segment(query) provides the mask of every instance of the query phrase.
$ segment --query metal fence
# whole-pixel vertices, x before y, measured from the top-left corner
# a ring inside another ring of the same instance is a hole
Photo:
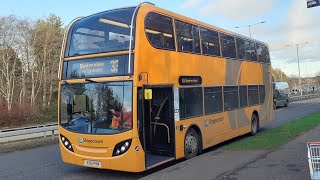
[[[305,94],[307,95],[297,96],[291,96],[290,99],[292,101],[297,101],[307,99],[315,98],[320,97],[320,94]]]
[[[53,141],[55,135],[58,134],[58,128],[57,124],[48,124],[46,125],[34,126],[30,127],[16,128],[10,129],[0,130],[0,143],[14,141],[27,139],[34,138],[42,137],[46,137],[51,135]]]

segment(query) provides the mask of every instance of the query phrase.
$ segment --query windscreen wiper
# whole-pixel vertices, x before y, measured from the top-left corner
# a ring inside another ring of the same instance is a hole
[[[98,82],[88,78],[85,78],[85,81],[89,82],[98,83]]]

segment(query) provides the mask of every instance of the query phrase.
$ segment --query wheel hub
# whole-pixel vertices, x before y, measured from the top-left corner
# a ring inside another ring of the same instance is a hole
[[[185,147],[186,151],[190,154],[194,153],[196,151],[197,145],[197,140],[195,136],[194,137],[191,133],[186,136]]]

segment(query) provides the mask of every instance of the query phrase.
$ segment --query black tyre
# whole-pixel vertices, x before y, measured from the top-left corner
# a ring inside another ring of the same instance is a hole
[[[252,114],[251,123],[251,135],[253,136],[257,134],[259,125],[257,124],[259,123],[258,116],[256,114]]]
[[[277,106],[275,101],[273,104],[273,107],[275,111],[277,107]]]
[[[285,104],[285,107],[288,107],[289,101],[287,100]]]
[[[199,136],[197,132],[192,128],[190,128],[187,132],[185,137],[184,144],[184,151],[185,157],[186,159],[190,159],[198,155],[200,145]]]

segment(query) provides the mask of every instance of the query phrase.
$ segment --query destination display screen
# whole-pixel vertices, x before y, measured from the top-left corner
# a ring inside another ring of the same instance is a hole
[[[129,60],[128,55],[123,55],[119,56],[105,57],[81,60],[67,61],[64,64],[64,68],[63,75],[64,79],[77,78],[88,78],[97,77],[127,75],[129,74],[128,69]],[[133,62],[131,62],[132,66]]]
[[[180,76],[179,79],[179,84],[182,85],[201,85],[202,83],[202,77],[200,76]]]

